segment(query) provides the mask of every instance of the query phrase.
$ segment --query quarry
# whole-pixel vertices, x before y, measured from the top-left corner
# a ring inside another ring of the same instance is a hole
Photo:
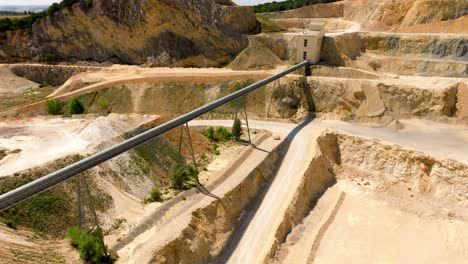
[[[199,109],[261,83],[253,92],[223,104],[95,165],[0,212],[0,263],[347,263],[466,263],[468,259],[468,2],[464,0],[380,0],[304,1],[287,1],[249,7],[227,0],[166,1],[162,0],[68,1],[25,27],[3,29],[4,21],[0,17],[0,202],[7,194],[164,126]],[[296,2],[294,7],[274,7]],[[306,67],[291,68],[307,61]]]

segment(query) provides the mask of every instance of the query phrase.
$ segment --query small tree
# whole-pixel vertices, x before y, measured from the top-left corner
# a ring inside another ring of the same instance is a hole
[[[47,114],[52,115],[62,115],[63,113],[63,105],[59,100],[55,99],[51,99],[46,102],[46,110]]]
[[[232,136],[235,140],[239,140],[240,138],[243,134],[242,130],[242,126],[241,121],[237,118],[234,122],[234,124],[232,130]]]
[[[81,258],[89,263],[112,263],[115,261],[110,256],[106,254],[106,248],[103,247],[99,233],[97,230],[93,231],[88,231],[84,229],[77,227],[73,227],[68,230],[68,236],[71,240],[71,245],[78,249]]]
[[[79,98],[75,97],[69,102],[68,111],[69,109],[69,114],[72,115],[78,114],[82,114],[85,112],[85,108],[82,102]]]

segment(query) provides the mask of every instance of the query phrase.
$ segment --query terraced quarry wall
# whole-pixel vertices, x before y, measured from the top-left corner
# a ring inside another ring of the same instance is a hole
[[[407,34],[369,33],[360,33],[363,45],[366,50],[376,51],[386,55],[395,56],[415,56],[438,59],[468,61],[468,36],[458,35],[427,35]]]
[[[159,115],[175,116],[186,113],[219,98],[242,88],[254,82],[256,78],[252,79],[247,76],[244,80],[232,81],[228,76],[224,82],[217,79],[212,83],[208,77],[205,81],[192,83],[185,81],[163,81],[159,82],[145,81],[131,82],[123,81],[121,85],[114,86],[110,85],[106,88],[96,88],[97,91],[84,91],[76,94],[63,96],[60,100],[65,102],[75,96],[80,96],[83,100],[85,107],[89,113],[106,113],[110,112],[119,113],[155,113]],[[303,96],[303,78],[290,77],[281,81],[281,85],[274,88],[273,84],[254,92],[246,97],[248,110],[251,114],[264,117],[289,118],[308,111],[310,106],[307,98]],[[17,109],[3,111],[2,117],[20,116],[24,114],[33,115],[45,114],[45,101]],[[231,117],[234,110],[231,104],[211,112],[204,118]]]

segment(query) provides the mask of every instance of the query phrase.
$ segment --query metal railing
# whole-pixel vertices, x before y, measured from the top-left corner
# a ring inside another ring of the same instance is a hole
[[[0,211],[5,210],[42,192],[68,179],[81,173],[140,145],[190,121],[208,112],[226,104],[249,93],[286,75],[308,65],[308,61],[304,61],[279,73],[246,87],[242,89],[178,117],[129,139],[68,166],[57,171],[35,180],[0,196]]]

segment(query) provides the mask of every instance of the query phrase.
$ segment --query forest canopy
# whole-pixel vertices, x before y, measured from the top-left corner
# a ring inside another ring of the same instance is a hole
[[[257,13],[272,12],[283,11],[287,10],[294,9],[310,5],[313,5],[321,3],[329,3],[339,1],[337,0],[290,0],[286,1],[278,2],[274,1],[269,3],[260,4],[254,6],[254,11]]]

